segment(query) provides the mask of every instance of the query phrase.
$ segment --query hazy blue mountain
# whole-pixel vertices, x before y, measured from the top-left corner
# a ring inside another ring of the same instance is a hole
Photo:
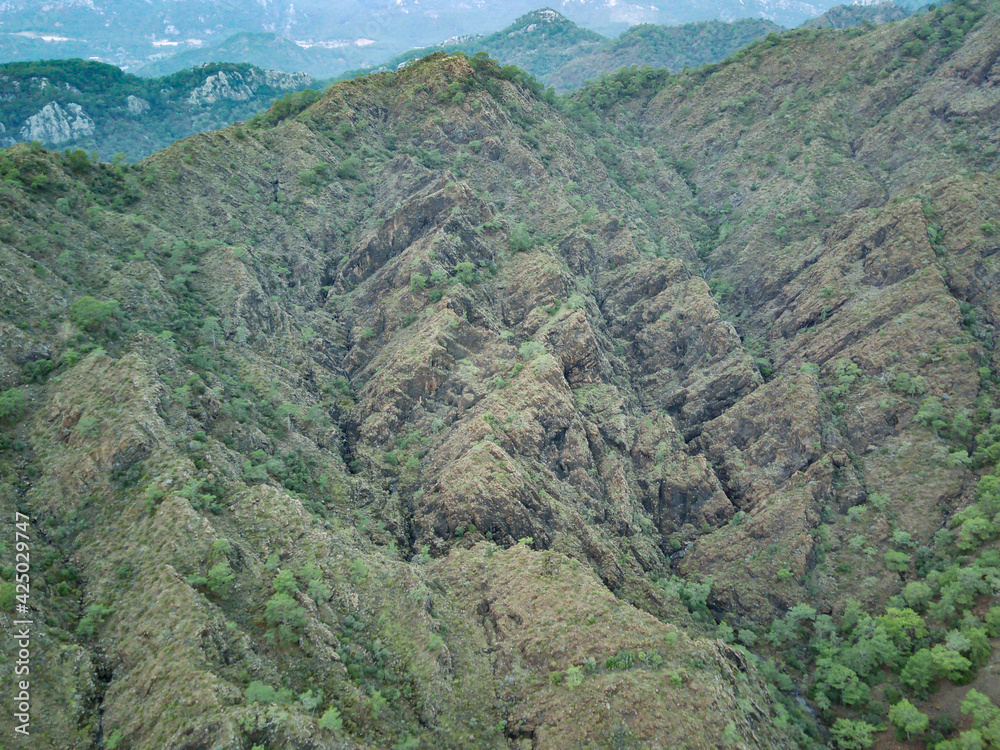
[[[288,38],[305,50],[333,52],[330,74],[351,68],[370,66],[415,47],[439,44],[452,37],[490,32],[539,7],[538,0],[377,0],[373,2],[342,0],[332,3],[319,0],[256,0],[250,3],[233,0],[165,0],[153,3],[139,0],[5,0],[0,18],[0,61],[78,56],[98,59],[131,69],[198,48],[211,48],[242,32],[268,32]],[[625,0],[559,0],[552,7],[578,24],[606,35],[617,34],[639,23],[678,24],[711,19],[764,18],[789,27],[825,12],[834,3],[829,0],[692,0],[669,4],[638,3]]]
[[[289,72],[302,72],[319,77],[330,77],[360,59],[367,59],[357,44],[345,44],[333,47],[305,46],[275,32],[239,32],[216,45],[188,49],[134,68],[136,75],[152,77],[164,76],[191,67],[220,61],[248,63],[265,69]],[[376,54],[383,48],[379,46],[368,54]]]
[[[850,28],[866,22],[877,24],[905,19],[912,13],[912,9],[906,8],[893,2],[881,2],[868,5],[857,4],[836,6],[816,18],[808,20],[801,25],[802,28]]]
[[[640,24],[611,39],[579,26],[553,9],[543,9],[526,14],[501,31],[488,35],[472,35],[451,40],[448,44],[411,50],[380,65],[378,69],[393,70],[410,61],[437,51],[462,52],[471,55],[484,51],[503,64],[519,66],[559,91],[574,89],[602,74],[633,65],[645,65],[677,71],[687,66],[695,67],[708,62],[717,62],[754,40],[783,29],[772,22],[760,19],[744,19],[732,22],[706,21],[675,26]],[[347,79],[364,71],[355,70],[343,75]]]

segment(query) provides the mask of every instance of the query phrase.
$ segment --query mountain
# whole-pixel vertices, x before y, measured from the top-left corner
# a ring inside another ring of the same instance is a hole
[[[832,8],[815,19],[811,19],[801,24],[801,28],[850,28],[867,22],[877,24],[901,20],[910,15],[910,11],[892,2],[882,2],[874,4],[843,5]]]
[[[772,34],[719,63],[677,73],[626,68],[560,100],[527,74],[480,57],[434,54],[402,69],[338,83],[317,99],[288,97],[247,123],[187,138],[131,166],[19,143],[0,154],[0,509],[13,522],[0,572],[0,619],[14,633],[12,610],[31,620],[31,746],[59,748],[725,748],[987,748],[997,734],[1000,549],[1000,177],[996,171],[1000,12],[997,2],[961,1],[885,25]],[[17,660],[6,650],[0,671],[11,685]],[[13,734],[14,713],[5,712],[0,731]]]
[[[639,65],[667,68],[673,71],[721,60],[752,41],[782,29],[769,21],[744,20],[727,23],[716,21],[689,24],[677,27],[646,25],[636,26],[614,39],[607,39],[578,26],[551,8],[524,15],[510,26],[491,35],[459,38],[441,46],[412,50],[379,66],[378,70],[393,70],[431,52],[462,52],[471,56],[483,51],[503,64],[518,65],[558,91],[578,88],[589,80],[624,67]],[[358,70],[345,73],[343,78],[351,78],[371,71]]]
[[[780,26],[766,20],[743,19],[726,23],[719,21],[706,21],[678,26],[660,26],[648,24],[635,26],[601,47],[567,61],[544,77],[545,82],[561,91],[578,88],[586,82],[599,76],[628,66],[649,66],[674,71],[720,61],[756,40],[782,30]]]
[[[301,72],[318,77],[329,77],[338,73],[357,59],[353,54],[363,49],[356,44],[345,43],[329,48],[317,46],[305,47],[283,36],[268,32],[240,32],[215,45],[189,49],[137,67],[132,71],[137,75],[149,77],[160,77],[188,68],[221,61],[252,64],[265,69],[289,72]],[[378,54],[377,50],[370,50],[368,54]]]
[[[214,129],[254,116],[281,96],[318,85],[309,75],[281,73],[244,64],[210,64],[156,79],[140,78],[103,63],[70,60],[0,64],[0,118],[0,145],[7,146],[19,141],[38,141],[52,147],[97,151],[105,160],[120,152],[136,160],[194,133]]]
[[[333,61],[344,60],[341,68],[316,70],[314,74],[332,76],[351,68],[370,67],[412,48],[436,44],[455,36],[488,33],[539,7],[531,0],[474,0],[400,0],[375,4],[352,0],[331,3],[318,0],[259,0],[245,3],[228,0],[170,0],[154,3],[138,0],[6,0],[0,19],[0,61],[76,57],[93,58],[129,69],[149,63],[160,63],[171,54],[215,47],[232,36],[249,32],[275,34],[294,41],[310,54],[322,57],[317,50],[329,50]],[[639,23],[676,24],[715,19],[762,18],[791,27],[830,8],[833,0],[691,0],[686,3],[663,5],[615,0],[563,0],[554,8],[579,24],[606,35],[617,34]],[[192,65],[192,57],[186,63],[160,70],[161,74]]]

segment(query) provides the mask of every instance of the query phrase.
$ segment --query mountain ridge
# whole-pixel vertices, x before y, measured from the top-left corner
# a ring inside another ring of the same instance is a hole
[[[339,83],[317,100],[284,101],[249,123],[191,137],[128,167],[17,145],[2,154],[0,348],[1,504],[31,516],[40,560],[33,597],[46,657],[38,665],[39,737],[90,748],[109,738],[132,747],[557,747],[586,746],[898,747],[894,726],[951,750],[995,721],[1000,513],[997,310],[999,209],[995,117],[1000,14],[996,4],[961,0],[920,17],[882,26],[772,34],[720,63],[678,73],[627,68],[558,101],[528,74],[481,57],[432,55],[402,69]]]

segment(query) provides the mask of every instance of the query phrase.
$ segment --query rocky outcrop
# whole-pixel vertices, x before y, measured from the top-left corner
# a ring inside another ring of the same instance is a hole
[[[64,106],[56,102],[51,102],[29,118],[19,132],[23,141],[38,141],[53,145],[57,145],[95,135],[96,129],[95,123],[79,104],[69,102]]]
[[[4,124],[0,121],[0,148],[5,148],[14,144],[17,141],[6,134],[7,130]]]
[[[191,92],[186,101],[191,105],[209,105],[221,100],[238,101],[247,101],[253,99],[261,87],[268,87],[280,90],[295,90],[303,87],[311,81],[311,77],[303,73],[286,73],[267,70],[252,69],[245,71],[220,71],[207,77],[203,83]]]
[[[150,105],[146,99],[133,95],[129,95],[126,100],[126,110],[132,115],[138,117],[149,111]]]

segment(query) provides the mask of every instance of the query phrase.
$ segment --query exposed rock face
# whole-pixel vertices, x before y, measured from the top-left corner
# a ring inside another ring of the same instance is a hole
[[[0,148],[4,148],[13,144],[16,143],[16,140],[7,135],[7,131],[5,125],[0,121]]]
[[[94,122],[79,104],[69,103],[63,106],[55,102],[50,102],[34,115],[28,118],[20,130],[21,139],[28,141],[36,141],[56,145],[94,135],[96,128]]]
[[[253,98],[260,87],[267,86],[283,90],[293,90],[307,84],[312,79],[305,73],[289,73],[253,69],[247,72],[221,71],[207,77],[202,85],[192,91],[186,101],[192,105],[207,105],[220,100],[247,101]]]
[[[150,107],[149,102],[142,98],[134,95],[129,95],[126,100],[126,108],[131,115],[138,117],[149,111]]]

